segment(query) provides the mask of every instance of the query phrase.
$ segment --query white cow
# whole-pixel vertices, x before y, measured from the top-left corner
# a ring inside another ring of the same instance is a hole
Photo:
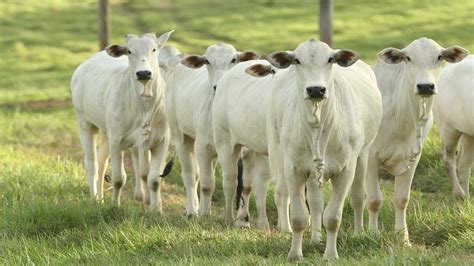
[[[232,206],[235,193],[236,171],[235,165],[240,155],[241,148],[245,147],[256,156],[252,162],[254,171],[254,180],[246,178],[243,195],[245,204],[238,214],[236,225],[248,215],[248,196],[252,187],[256,201],[258,215],[257,228],[262,229],[270,229],[266,213],[266,197],[270,175],[268,160],[268,150],[266,128],[266,120],[268,105],[272,89],[268,84],[268,80],[252,77],[245,73],[245,69],[256,64],[269,64],[264,60],[258,60],[241,63],[224,75],[219,83],[212,109],[214,138],[219,161],[223,171],[223,184],[225,196],[225,222],[230,225],[234,220]],[[278,227],[284,231],[290,231],[288,212],[289,197],[283,180],[274,175],[275,187],[275,201],[278,211]]]
[[[379,166],[395,176],[394,193],[395,221],[395,230],[402,233],[404,244],[410,245],[406,223],[406,209],[408,204],[411,185],[415,170],[421,155],[423,143],[432,125],[431,107],[433,100],[433,95],[437,93],[436,74],[443,59],[449,62],[457,62],[463,59],[467,54],[466,50],[457,46],[450,47],[445,49],[432,40],[425,38],[421,38],[414,41],[402,50],[394,48],[386,48],[378,54],[379,61],[373,68],[377,78],[378,85],[382,94],[384,111],[383,117],[379,132],[370,152],[367,176],[367,187],[368,197],[367,201],[369,213],[369,229],[378,230],[377,216],[382,203],[382,197],[378,177]]]
[[[217,83],[223,74],[238,63],[260,57],[257,53],[252,51],[238,52],[233,46],[222,43],[218,43],[207,48],[204,56],[194,55],[185,57],[175,69],[166,88],[166,104],[173,143],[181,161],[182,175],[186,190],[187,198],[186,211],[187,215],[194,215],[198,214],[205,215],[210,214],[211,198],[215,186],[214,173],[217,161],[211,126],[212,125],[211,108]],[[197,193],[197,186],[200,178],[201,185],[201,200],[200,207]]]
[[[471,55],[459,63],[447,66],[440,75],[438,94],[433,105],[434,119],[438,127],[443,143],[442,150],[442,154],[448,173],[452,180],[453,186],[453,195],[457,197],[469,197],[469,179],[472,165],[474,162],[474,56]]]
[[[123,163],[123,155],[125,148],[136,147],[139,151],[139,165],[142,172],[148,174],[147,182],[150,195],[150,209],[161,211],[160,182],[160,175],[163,160],[169,144],[169,133],[164,102],[164,94],[165,84],[160,73],[157,53],[168,39],[172,32],[170,31],[157,38],[154,33],[148,33],[142,36],[126,35],[126,45],[110,45],[105,50],[94,55],[79,66],[74,73],[71,81],[72,99],[76,114],[79,127],[81,143],[85,153],[85,167],[91,194],[95,199],[100,200],[103,196],[102,178],[99,178],[96,147],[98,131],[106,132],[112,165],[113,201],[120,205],[120,196],[122,188],[126,181],[126,175]],[[151,154],[151,162],[148,163],[149,150]],[[127,55],[128,59],[119,57]]]
[[[351,203],[356,213],[355,232],[362,231],[362,215],[364,207],[364,180],[368,155],[379,126],[382,115],[381,96],[377,87],[375,76],[369,66],[360,60],[358,54],[350,50],[334,50],[322,42],[311,40],[299,45],[293,52],[275,52],[269,55],[269,61],[278,68],[286,68],[271,76],[263,78],[272,91],[268,112],[267,123],[268,145],[270,168],[281,172],[276,176],[284,176],[291,202],[290,211],[293,234],[291,249],[288,255],[289,261],[302,258],[302,244],[303,234],[308,222],[308,212],[305,205],[305,185],[307,185],[313,228],[312,241],[319,242],[320,235],[322,200],[320,186],[324,180],[331,180],[332,192],[323,216],[323,223],[327,233],[327,241],[324,256],[328,259],[338,259],[336,244],[337,235],[341,221],[345,197],[352,184]],[[246,71],[256,76],[264,76],[272,73],[271,68],[263,63],[249,67]]]

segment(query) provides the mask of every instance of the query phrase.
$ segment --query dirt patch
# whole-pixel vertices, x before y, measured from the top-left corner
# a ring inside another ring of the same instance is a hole
[[[68,107],[72,105],[72,103],[70,99],[65,99],[67,100],[52,100],[30,101],[24,102],[8,103],[0,104],[0,108],[12,108],[27,109],[36,110],[52,108],[61,108]]]

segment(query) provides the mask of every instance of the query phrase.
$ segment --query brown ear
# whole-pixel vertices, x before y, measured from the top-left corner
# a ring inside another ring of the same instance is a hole
[[[190,68],[195,69],[202,67],[203,65],[208,63],[207,59],[205,57],[197,55],[189,55],[191,56],[187,56],[182,60],[181,61],[182,64]]]
[[[254,51],[244,51],[246,52],[239,53],[239,55],[237,57],[237,63],[251,60],[255,60],[260,58],[260,54]]]
[[[256,77],[262,77],[266,76],[270,74],[275,74],[275,70],[270,66],[272,65],[255,64],[245,69],[245,72],[250,75]]]
[[[441,52],[440,59],[443,59],[450,63],[456,63],[462,61],[469,53],[469,51],[459,46],[452,46],[445,49]]]
[[[387,48],[378,53],[379,60],[380,59],[389,64],[397,64],[407,59],[407,55],[404,51],[394,48]]]
[[[341,50],[340,50],[333,54],[332,58],[334,62],[343,67],[347,67],[350,66],[360,59],[360,58],[359,54],[351,50],[345,49]]]
[[[127,53],[127,48],[124,46],[119,45],[115,44],[114,45],[110,45],[105,48],[106,52],[112,57],[119,57]]]
[[[269,62],[276,67],[281,68],[286,68],[293,64],[295,60],[295,56],[292,52],[280,51],[272,53],[267,57]]]

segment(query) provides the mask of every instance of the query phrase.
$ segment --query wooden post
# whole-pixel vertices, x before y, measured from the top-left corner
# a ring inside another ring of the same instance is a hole
[[[333,42],[332,33],[332,27],[333,5],[333,0],[320,0],[320,12],[319,21],[320,39],[321,41],[326,43],[330,46],[332,46],[332,40]]]
[[[109,44],[109,40],[111,31],[110,22],[110,1],[108,0],[99,0],[99,13],[98,11],[99,19],[99,40],[100,50],[102,50]]]

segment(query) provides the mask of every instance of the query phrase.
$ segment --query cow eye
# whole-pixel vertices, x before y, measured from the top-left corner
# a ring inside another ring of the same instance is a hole
[[[409,62],[411,62],[411,58],[408,56],[407,55],[406,60]]]
[[[300,59],[295,59],[294,63],[295,61],[295,65],[296,63],[297,65],[301,64],[299,60]]]
[[[439,61],[443,60],[442,59],[442,55],[439,55],[437,59]]]
[[[334,58],[333,57],[329,57],[327,64],[328,63],[329,64],[334,63]]]
[[[153,49],[153,52],[156,52],[156,49]]]
[[[133,53],[129,50],[127,50],[128,55],[129,54],[131,54]]]
[[[204,62],[204,63],[209,65],[210,63],[206,58]]]
[[[236,62],[236,58],[233,58],[231,61],[231,63],[235,63]]]

